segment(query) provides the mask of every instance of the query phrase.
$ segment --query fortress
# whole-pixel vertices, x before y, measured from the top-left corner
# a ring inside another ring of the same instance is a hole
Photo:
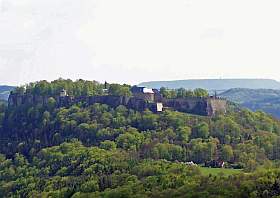
[[[154,89],[150,89],[143,87],[137,87],[135,86],[131,88],[132,95],[131,97],[121,96],[106,95],[96,96],[83,96],[77,97],[69,96],[66,90],[61,91],[60,95],[53,97],[56,102],[56,107],[69,107],[72,105],[80,103],[84,105],[91,105],[97,103],[105,104],[109,106],[114,108],[120,105],[123,105],[130,109],[141,111],[148,109],[156,113],[164,111],[166,109],[170,109],[181,112],[198,115],[205,116],[215,116],[218,112],[222,113],[226,113],[227,107],[227,100],[215,97],[193,97],[173,99],[166,99],[160,94],[158,90]],[[26,93],[21,95],[16,93],[11,93],[9,99],[8,104],[10,108],[16,107],[22,105],[47,105],[50,96],[45,96],[29,94]]]

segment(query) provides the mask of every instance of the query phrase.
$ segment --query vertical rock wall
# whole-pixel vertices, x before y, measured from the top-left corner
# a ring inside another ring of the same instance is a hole
[[[81,103],[87,105],[91,105],[97,103],[105,104],[114,108],[120,105],[124,105],[128,108],[137,110],[138,111],[144,111],[145,109],[149,109],[155,112],[155,103],[150,102],[147,100],[135,97],[116,96],[108,95],[102,96],[92,96],[70,97],[72,96],[59,97],[59,96],[55,98],[57,107],[69,107],[74,104]],[[214,116],[217,112],[226,113],[227,105],[227,101],[222,99],[214,98],[209,98],[189,97],[191,98],[173,99],[168,99],[160,98],[164,108],[170,108],[178,111],[197,115],[208,116]],[[16,107],[22,105],[46,105],[50,97],[46,96],[42,96],[29,94],[20,95],[11,93],[8,102],[10,107]]]

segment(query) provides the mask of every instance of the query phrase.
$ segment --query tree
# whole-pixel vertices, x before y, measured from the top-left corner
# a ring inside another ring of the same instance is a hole
[[[207,123],[206,122],[202,122],[198,124],[193,128],[192,133],[192,138],[200,138],[204,139],[209,137],[209,127]]]
[[[193,91],[194,92],[194,96],[199,97],[208,97],[209,95],[207,91],[208,90],[200,89],[202,88],[198,88]]]
[[[191,149],[191,158],[188,160],[191,160],[197,163],[204,163],[204,162],[212,160],[216,158],[217,144],[217,142],[213,141],[206,142],[202,142],[202,139],[194,139],[190,141]]]
[[[176,134],[177,132],[177,140],[184,142],[182,143],[187,143],[189,140],[189,138],[191,134],[191,128],[187,126],[183,127],[179,127],[181,128],[177,129]]]
[[[46,81],[40,81],[36,83],[34,88],[33,90],[33,94],[39,95],[43,95],[45,96],[49,94],[50,93],[51,85]]]
[[[143,114],[139,124],[140,128],[144,130],[152,130],[156,129],[158,124],[157,119],[158,121],[159,116],[155,114],[148,110],[146,110]]]
[[[49,124],[51,117],[50,113],[47,111],[46,110],[43,114],[42,119],[42,127],[47,127],[48,123]]]
[[[156,145],[155,146],[151,152],[152,157],[156,159],[163,159],[171,161],[179,160],[182,161],[184,160],[184,156],[182,147],[177,145],[165,143],[160,143]]]
[[[186,90],[183,88],[181,88],[177,90],[177,98],[184,98],[186,95]]]
[[[116,143],[113,141],[106,140],[100,143],[100,148],[107,150],[115,150],[116,148]]]
[[[51,98],[48,98],[47,105],[48,110],[50,111],[54,110],[54,109],[56,106],[56,101],[53,97],[49,97]]]
[[[132,94],[130,90],[130,87],[124,85],[114,84],[110,84],[109,89],[108,91],[110,95],[119,96],[131,96]]]
[[[221,158],[223,161],[230,162],[233,158],[233,150],[231,146],[229,145],[224,145],[223,147],[222,145],[221,152]]]
[[[133,132],[127,132],[123,134],[120,135],[116,140],[118,147],[122,148],[126,150],[133,150],[135,151],[139,149],[141,145],[144,140],[144,135],[136,131],[131,131]]]
[[[160,93],[163,97],[168,98],[170,98],[170,95],[168,91],[165,87],[161,87],[160,89]]]
[[[24,94],[26,90],[24,86],[19,86],[21,87],[16,87],[14,91],[13,92],[17,94],[22,95]]]
[[[194,92],[191,90],[186,90],[185,95],[185,97],[193,97],[194,96]]]
[[[89,192],[94,192],[99,191],[99,189],[98,178],[91,178],[90,181],[88,181],[81,185],[81,191],[84,192],[88,193]]]

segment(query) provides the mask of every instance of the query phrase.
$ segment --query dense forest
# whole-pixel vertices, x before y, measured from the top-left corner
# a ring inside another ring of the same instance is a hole
[[[19,87],[14,91],[19,94],[27,93],[49,97],[47,105],[24,105],[16,107],[8,107],[2,103],[0,107],[0,133],[1,137],[0,174],[0,197],[177,197],[275,197],[280,196],[280,172],[278,168],[280,164],[280,121],[262,112],[254,112],[229,105],[227,115],[220,114],[213,117],[206,117],[187,114],[169,110],[155,114],[148,110],[140,112],[121,106],[114,108],[98,103],[91,105],[77,104],[70,107],[56,107],[55,96],[63,89],[67,90],[69,94],[74,96],[93,95],[104,95],[104,85],[94,81],[74,81],[60,79],[52,82],[42,81],[30,84],[25,87]],[[239,173],[233,174],[204,174],[201,166],[212,161],[222,161],[226,163],[224,169],[236,169]],[[207,91],[200,89],[189,91],[181,89],[170,92],[162,87],[161,93],[167,97],[208,96]],[[110,84],[108,88],[108,94],[117,95],[131,95],[130,86],[126,85]],[[188,163],[194,161],[194,166]]]
[[[250,110],[255,111],[260,110],[270,114],[278,118],[280,118],[280,90],[268,89],[243,89],[237,88],[239,89],[231,89],[224,92],[219,95],[220,96],[239,104],[243,107],[245,108],[249,108]]]

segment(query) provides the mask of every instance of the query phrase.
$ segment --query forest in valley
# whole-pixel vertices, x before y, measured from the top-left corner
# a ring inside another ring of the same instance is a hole
[[[124,106],[113,108],[107,105],[98,103],[91,105],[80,103],[67,107],[57,107],[56,97],[63,88],[72,96],[94,96],[107,94],[116,95],[131,96],[130,85],[108,84],[108,92],[104,92],[104,84],[93,81],[78,80],[76,81],[59,79],[52,82],[43,81],[31,83],[24,87],[18,87],[14,92],[20,95],[28,93],[33,95],[48,96],[47,104],[23,105],[14,107],[8,106],[4,103],[0,105],[0,197],[102,197],[106,198],[151,197],[260,197],[280,197],[280,121],[271,116],[260,111],[255,112],[237,107],[233,103],[228,103],[228,110],[226,114],[218,114],[212,117],[192,115],[170,110],[166,110],[160,113],[154,113],[148,110],[141,112],[130,109]],[[208,96],[207,90],[197,89],[192,91],[183,89],[169,90],[161,87],[160,92],[166,98],[180,98],[197,96],[202,97]],[[222,171],[218,174],[203,171],[202,166],[213,161],[221,161],[225,163],[223,170],[239,170],[235,173],[225,175]],[[188,163],[193,161],[194,165]]]

